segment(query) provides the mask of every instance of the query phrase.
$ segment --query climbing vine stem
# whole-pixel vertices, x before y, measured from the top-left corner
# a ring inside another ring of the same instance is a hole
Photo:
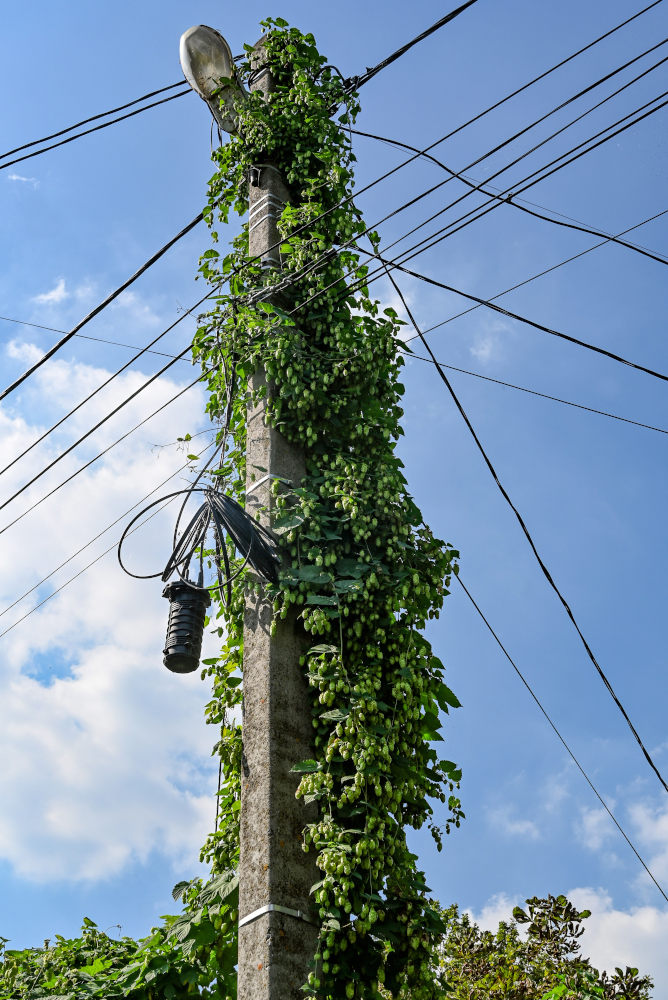
[[[401,433],[400,323],[395,312],[370,298],[359,257],[349,246],[365,227],[352,200],[354,158],[344,130],[358,112],[358,102],[318,52],[312,35],[299,32],[281,19],[267,19],[264,50],[274,83],[267,97],[255,91],[239,108],[238,133],[216,151],[206,214],[215,244],[204,253],[199,271],[215,290],[212,309],[202,320],[194,341],[194,354],[207,374],[209,415],[225,426],[226,444],[220,474],[227,490],[244,500],[246,411],[257,371],[267,374],[266,418],[305,453],[306,477],[290,494],[276,489],[274,527],[284,559],[279,584],[269,588],[276,620],[294,612],[313,642],[302,660],[312,694],[314,757],[294,763],[300,779],[297,796],[317,805],[317,819],[304,827],[303,850],[315,852],[322,878],[311,890],[321,927],[316,962],[305,986],[305,994],[328,999],[409,996],[414,1000],[433,995],[429,959],[441,922],[406,840],[406,829],[428,825],[441,849],[441,830],[433,821],[433,801],[446,805],[445,831],[460,823],[459,768],[438,754],[439,714],[460,704],[443,681],[443,668],[423,633],[428,620],[438,616],[459,554],[432,534],[408,492],[395,446]],[[222,733],[215,749],[223,761],[218,825],[201,854],[220,873],[237,867],[239,844],[241,733],[236,723],[243,684],[244,574],[234,582],[231,604],[217,606],[211,618],[223,641],[221,656],[205,664],[214,686],[206,714]],[[258,293],[273,280],[248,258],[246,225],[225,256],[217,248],[217,229],[232,211],[247,212],[250,167],[270,161],[280,170],[291,195],[280,219],[282,278],[294,278],[269,305]],[[250,73],[250,60],[239,71]]]

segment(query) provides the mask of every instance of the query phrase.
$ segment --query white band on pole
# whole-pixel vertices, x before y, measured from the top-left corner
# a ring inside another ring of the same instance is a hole
[[[240,928],[266,914],[271,912],[275,912],[291,916],[317,926],[316,922],[304,911],[293,909],[276,904],[270,903],[252,912],[239,920],[238,927]]]

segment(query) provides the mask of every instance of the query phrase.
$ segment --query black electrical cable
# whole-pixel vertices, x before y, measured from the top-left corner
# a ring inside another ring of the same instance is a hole
[[[401,301],[415,331],[423,344],[467,427],[483,459],[499,490],[515,516],[545,578],[561,604],[575,629],[589,658],[607,690],[626,722],[638,744],[647,762],[656,775],[665,791],[668,792],[668,784],[657,767],[603,670],[600,665],[580,628],[570,607],[557,585],[540,555],[522,516],[502,484],[493,465],[486,452],[447,376],[439,364],[413,315],[400,289],[389,270],[387,275]]]
[[[431,240],[439,241],[437,237],[445,238],[455,233],[488,214],[499,207],[501,203],[508,201],[575,160],[601,145],[640,121],[644,118],[665,106],[661,105],[631,122],[627,120],[667,94],[667,91],[658,97],[636,109],[587,139],[579,143],[547,164],[535,170],[520,181],[501,191],[500,195],[493,194],[486,203],[475,207],[416,244],[410,249],[416,249]],[[624,89],[632,84],[636,80],[630,81],[621,88],[558,129],[506,165],[496,171],[479,184],[471,185],[477,190],[491,181],[553,139]],[[390,249],[444,213],[467,199],[473,192],[469,190],[430,216],[418,225],[409,230],[385,249]],[[385,221],[439,188],[454,180],[452,176],[436,185],[429,188],[410,202],[384,217],[381,221]],[[462,173],[481,162],[493,152],[528,130],[524,130],[477,159],[463,168]],[[624,122],[628,122],[622,128],[593,145],[587,146],[605,133]],[[375,227],[371,226],[364,230],[364,234]],[[555,164],[559,164],[552,171],[548,170]],[[568,160],[565,159],[575,153],[579,153]],[[538,176],[543,171],[550,171],[542,176]],[[544,119],[539,119],[528,128],[532,127],[539,121]],[[564,160],[563,164],[558,162]]]
[[[16,164],[43,154],[51,150],[77,140],[85,136],[109,127],[121,121],[128,119],[160,105],[172,101],[192,92],[189,87],[181,92],[162,99],[98,125],[34,151],[15,158],[6,162],[0,163],[0,171]]]
[[[525,84],[513,91],[470,119],[433,142],[422,150],[419,155],[428,152],[482,118],[508,101],[576,58],[664,1],[665,0],[654,0],[650,4],[559,62]],[[407,159],[384,173],[358,190],[352,193],[311,220],[296,228],[290,235],[297,236],[339,208],[349,203],[408,165],[418,159],[418,154],[414,154]],[[281,246],[285,241],[282,237],[264,251],[269,252]],[[260,260],[259,254],[249,259],[248,263],[253,263]],[[503,144],[514,140],[515,136]],[[431,193],[434,188],[425,193]]]
[[[191,223],[153,257],[133,276],[87,316],[60,341],[53,347],[30,369],[19,379],[0,394],[0,401],[16,388],[42,364],[74,336],[78,333],[78,331],[136,279],[179,239],[183,236],[202,220],[201,212]],[[416,152],[416,156],[423,155],[426,150]],[[283,241],[278,241],[278,245]]]
[[[0,392],[0,402],[16,389],[40,367],[67,343],[88,323],[101,312],[125,290],[129,287],[183,237],[196,227],[204,219],[201,211],[195,218],[145,262],[135,273],[112,292],[80,321],[59,341],[48,350],[40,359],[11,384]]]
[[[642,366],[637,366],[633,363],[631,362],[627,362],[623,359],[618,358],[618,357],[613,355],[609,352],[605,352],[608,356],[616,358],[614,359],[617,360],[621,360],[624,362],[622,363],[627,363],[633,366],[634,367],[640,367]],[[565,339],[570,339],[581,344],[581,346],[592,346],[590,345],[586,345],[586,343],[581,341],[575,341],[575,338],[568,338],[568,335],[564,335]],[[642,118],[636,119],[636,121],[631,122],[624,127],[626,128],[630,127],[630,125],[634,124],[638,121],[647,116],[648,115],[643,115]],[[602,141],[606,141],[609,139],[614,137],[614,135],[610,135],[612,136],[608,136]],[[641,368],[641,370],[644,370],[651,374],[656,374],[647,369]],[[314,220],[312,220],[313,221],[307,225],[312,225]],[[320,292],[314,294],[321,294],[321,292],[325,290],[324,289]],[[654,110],[660,110],[660,108],[657,108],[652,110],[656,111]],[[277,242],[278,246],[282,240]],[[484,300],[482,304],[487,304]],[[388,265],[385,261],[384,266]],[[302,306],[306,304],[307,303],[302,303]],[[0,400],[4,397],[0,396]],[[621,132],[625,129],[620,129]],[[293,277],[292,281],[296,280]],[[394,266],[394,262],[393,261],[392,266]],[[631,116],[625,116],[627,118]],[[567,164],[565,164],[560,165],[563,166]],[[476,297],[475,301],[478,301]],[[498,309],[501,307],[495,307]],[[597,349],[601,351],[603,349]],[[609,127],[613,127],[615,126],[611,126]],[[596,147],[592,147],[590,148],[594,148]],[[587,151],[589,150],[585,150],[585,152]],[[576,158],[578,157],[574,157],[574,159]],[[307,302],[309,301],[311,300],[307,300]],[[662,377],[664,376],[660,376],[658,377]],[[633,114],[636,112],[632,113]],[[652,113],[654,112],[649,112]],[[623,118],[622,121],[624,120]],[[614,133],[617,134],[619,133]],[[427,147],[430,148],[432,147]],[[582,155],[584,154],[579,154]],[[314,297],[316,296],[311,296]]]
[[[149,348],[169,333],[208,298],[208,293],[181,315],[176,320],[136,353],[123,365],[73,407],[53,425],[45,431],[21,452],[12,459],[4,468],[0,469],[0,477],[22,458],[43,441],[69,418],[126,370],[145,353],[149,352]],[[107,420],[134,397],[130,396],[114,411],[109,414],[59,456],[37,476],[22,488],[19,493],[47,471]],[[143,388],[165,371],[177,360],[185,360],[184,355],[189,351],[191,344],[178,355],[164,355],[171,358],[170,362],[155,376],[146,383]],[[0,505],[1,510],[4,505]]]
[[[43,606],[70,584],[80,577],[94,565],[111,552],[117,548],[117,544],[115,541],[111,546],[104,551],[70,578],[54,590],[31,609],[5,629],[0,632],[0,639],[1,639]],[[170,501],[169,497],[164,502],[163,506],[154,511],[146,517],[144,521],[138,524],[133,528],[133,532],[137,531],[166,507]]]
[[[508,199],[513,198],[546,179],[554,174],[650,116],[662,110],[668,105],[668,101],[664,101],[657,106],[646,111],[631,121],[626,121],[638,112],[648,108],[646,104],[620,119],[592,137],[578,144],[549,163],[527,175],[517,188],[513,185],[501,192]],[[413,259],[409,256],[414,251],[422,253],[499,208],[502,202],[496,196],[488,202],[471,210],[420,241],[408,250],[402,252],[405,260]],[[457,199],[445,207],[389,245],[387,249],[391,248],[447,210],[466,198],[468,194]],[[627,122],[610,134],[599,138],[603,132],[616,127],[621,122]],[[651,104],[668,95],[667,91],[647,103]],[[555,133],[547,139],[554,137]]]
[[[201,487],[194,485],[157,499],[143,509],[129,522],[120,538],[117,549],[118,562],[125,573],[136,579],[150,579],[161,577],[165,583],[174,572],[194,589],[208,592],[219,590],[228,607],[232,599],[231,584],[248,564],[264,578],[273,583],[278,582],[279,559],[275,536],[258,522],[234,499],[221,493],[216,487]],[[187,494],[175,527],[173,550],[164,568],[155,573],[142,574],[134,573],[127,568],[121,556],[124,541],[136,522],[150,510],[164,500]],[[189,565],[193,555],[203,551],[207,534],[210,528],[214,530],[218,585],[205,587],[201,581],[195,585],[189,578]],[[204,501],[178,539],[179,522],[187,501],[195,493],[204,493]],[[229,536],[234,546],[243,556],[242,565],[231,571],[225,543],[225,535]],[[226,575],[223,579],[219,556],[224,558]]]
[[[661,109],[664,105],[655,108],[632,121],[628,122],[627,119],[632,118],[633,115],[647,107],[647,104],[623,117],[588,139],[578,144],[559,157],[551,161],[544,167],[527,176],[531,178],[543,170],[547,170],[560,159],[570,156],[580,150],[582,151],[572,156],[570,160],[566,160],[549,173],[553,173],[567,165],[586,153],[591,151],[603,143],[608,141],[635,124],[642,120],[650,114],[652,114]],[[430,248],[461,229],[492,211],[493,209],[498,208],[501,203],[496,195],[490,200],[494,203],[488,209],[483,206],[481,212],[479,206],[471,210],[463,216],[424,238],[408,250],[403,251],[398,257],[403,257],[403,262]],[[407,208],[415,204],[423,198],[432,193],[439,188],[450,182],[453,178],[450,177],[444,181],[432,186],[413,198],[388,213],[375,223],[364,228],[360,233],[356,234],[343,245],[342,248],[353,244],[355,240],[368,233],[380,225],[399,214]],[[581,115],[544,139],[530,150],[522,154],[509,164],[506,165],[486,179],[483,183],[487,183],[503,172],[511,166],[523,159],[538,148],[546,143],[586,115],[595,109],[591,108]],[[385,248],[389,249],[401,242],[413,233],[421,229],[429,222],[468,197],[471,192],[469,191],[435,213],[418,225],[413,228]],[[497,149],[505,145],[514,138],[528,130],[523,128],[520,133],[496,147],[491,151],[483,155],[463,169],[466,170],[480,162]],[[616,126],[623,122],[627,123],[616,131],[606,136],[598,142],[583,150],[583,147]],[[325,253],[315,261],[305,267],[302,271],[302,275],[308,273],[309,270],[314,270],[322,260],[326,259],[329,254]],[[517,194],[538,183],[544,178],[539,176],[514,194]],[[542,118],[533,123],[528,128],[532,127],[554,112],[550,112]],[[455,226],[459,223],[463,223],[459,228],[451,231],[451,227]],[[524,180],[518,183],[524,184],[529,179],[525,176]],[[507,196],[511,188],[501,193]],[[612,94],[599,103],[605,103]],[[297,229],[293,235],[295,235],[301,230]],[[626,83],[622,89],[631,84]],[[277,246],[283,241],[278,241],[276,245]],[[420,154],[415,154],[414,159]],[[661,98],[656,98],[653,100],[658,100]],[[383,269],[379,269],[376,274]],[[476,211],[480,214],[475,215]],[[462,220],[469,220],[465,222]]]
[[[616,354],[582,340],[560,332],[503,309],[489,300],[463,292],[436,280],[412,271],[400,264],[398,258],[391,260],[378,258],[381,262],[381,266],[375,271],[347,288],[346,294],[368,285],[382,277],[386,267],[398,268],[415,277],[453,292],[481,305],[485,305],[494,310],[532,326],[541,331],[561,338],[626,365],[663,380],[668,381],[668,376],[623,358]],[[291,311],[290,316],[309,304],[330,289],[339,283],[341,279],[337,278],[327,286],[313,293]],[[431,247],[427,246],[412,253],[415,248],[406,251],[404,259],[410,260]],[[290,284],[284,281],[267,290],[270,293],[285,289]],[[376,255],[358,247],[359,251],[369,257],[375,257]],[[304,274],[294,277],[293,283]],[[319,260],[324,259],[327,255],[323,255]]]
[[[489,296],[489,301],[494,301],[499,298],[578,259],[607,244],[609,240],[607,238],[541,271],[493,296]],[[480,304],[476,304],[433,325],[422,331],[425,335],[453,321],[481,308]],[[668,213],[668,208],[618,233],[617,237],[623,236]],[[416,338],[416,333],[412,336],[405,339],[407,343]]]
[[[429,151],[502,105],[604,40],[663,2],[663,0],[652,0],[654,1],[596,38],[591,42],[572,53],[525,84],[518,88],[425,148],[419,154],[415,154],[361,189],[295,231],[294,236],[336,209],[349,202],[415,160],[418,155],[423,155]],[[89,316],[67,337],[77,334],[79,328],[93,316]],[[0,402],[15,386],[11,386],[0,397]],[[270,250],[280,245],[284,240],[278,240]],[[32,369],[23,376],[28,377]]]
[[[292,235],[297,235],[342,205],[365,192],[430,150],[476,121],[568,62],[662,2],[664,0],[656,0],[596,39],[524,85],[476,116],[406,160],[361,189],[327,210],[315,219],[298,228]],[[133,281],[177,240],[202,219],[201,214],[169,244],[145,265],[140,271],[85,318],[18,380],[0,394],[0,401],[16,388],[38,367],[58,350],[88,322]],[[277,241],[271,249],[280,246],[283,239]]]
[[[178,399],[205,377],[209,371],[205,371],[168,400],[100,452],[62,481],[46,494],[32,504],[19,515],[0,529],[0,535],[7,531],[44,502],[83,472],[146,423]]]
[[[511,383],[476,372],[458,367],[439,360],[437,363],[444,368],[532,395],[625,423],[662,434],[668,435],[668,429],[661,428],[605,411],[548,394],[523,386]],[[433,364],[432,359],[419,355],[412,351],[405,351],[400,348],[407,357]]]
[[[450,137],[491,112],[513,97],[527,89],[553,72],[560,68],[567,63],[603,40],[609,37],[617,31],[653,8],[659,5],[663,0],[654,0],[654,2],[643,8],[635,14],[621,22],[617,25],[597,38],[587,45],[579,49],[544,72],[530,81],[498,101],[465,123],[461,125],[456,129],[430,145],[420,152],[420,156],[425,153]],[[367,190],[396,172],[404,166],[416,160],[418,153],[394,168],[390,171],[378,178],[373,182],[340,203],[343,204]],[[334,210],[334,208],[330,208],[324,215]],[[319,220],[312,220],[308,225],[310,225]],[[11,390],[12,386],[4,393],[6,394]],[[69,335],[76,335],[76,328],[75,331]],[[201,379],[198,378],[191,386]],[[32,372],[28,372],[24,377],[26,377]],[[156,414],[151,414],[147,420]],[[280,245],[282,240],[275,245]],[[0,399],[4,398],[3,394]],[[113,444],[119,443],[118,441]],[[307,228],[305,226],[301,228]]]
[[[183,356],[189,348],[187,348],[179,355],[171,355],[172,361],[159,372],[155,375],[134,393],[119,404],[112,412],[108,414],[74,443],[63,453],[55,460],[38,474],[28,483],[20,489],[11,497],[0,508],[1,509],[8,504],[56,464],[63,457],[72,450],[95,430],[109,419],[132,399],[142,391],[148,385],[166,371],[174,361],[183,359]],[[525,387],[514,386],[509,383],[503,383],[499,380],[489,379],[489,377],[480,375],[476,373],[467,372],[467,374],[476,375],[481,378],[492,381],[496,381],[509,387],[537,395],[552,399],[555,401],[564,403],[566,405],[571,405],[578,408],[584,409],[625,422],[657,431],[661,433],[666,433],[660,428],[656,428],[651,425],[643,424],[641,422],[629,420],[628,418],[620,417],[614,414],[610,414],[593,408],[570,402],[565,400],[561,400],[556,397],[547,396],[547,394],[538,393],[537,391],[524,388]],[[196,303],[188,310],[186,314],[192,312],[206,297],[206,296]],[[17,461],[20,456],[13,460]]]
[[[573,762],[620,833],[666,902],[668,902],[668,896],[646,863],[597,789],[534,691],[508,652],[495,631],[459,575],[455,575],[457,580],[475,609],[506,658],[527,690]]]
[[[499,202],[495,202],[492,206],[485,209],[477,216],[475,216],[462,224],[458,229],[448,231],[452,225],[456,225],[462,219],[456,220],[434,233],[415,244],[407,250],[403,251],[394,258],[391,264],[393,266],[400,261],[404,263],[425,252],[474,221],[482,217],[499,206]],[[608,141],[614,138],[619,134],[651,115],[663,109],[668,104],[668,100],[663,103],[624,125],[609,135],[600,140],[593,145],[579,152],[564,162],[560,164],[549,173],[552,174],[568,165],[587,153],[592,151],[599,146]],[[315,292],[297,308],[301,308],[309,303],[338,283],[339,279],[337,279],[329,285]],[[372,272],[366,276],[363,283],[365,286],[383,276],[385,265],[381,265],[376,271]],[[520,189],[517,193],[521,193],[543,180],[545,177],[538,177]],[[368,233],[373,227],[369,226],[360,233],[355,236],[349,243]],[[382,223],[402,210],[403,206],[383,218]],[[317,266],[320,260],[326,259],[326,254],[309,266],[310,270]],[[403,240],[409,234],[405,234],[389,246],[392,247]],[[591,140],[587,140],[573,148],[578,149]],[[368,256],[374,256],[359,247],[360,252]],[[415,228],[420,230],[429,220],[427,220]],[[581,346],[591,346],[586,344],[586,342],[580,342]],[[568,153],[562,155],[568,155],[573,152],[572,148]],[[359,282],[353,288],[362,286]],[[412,204],[415,200],[419,200],[419,196],[418,199],[413,199],[412,202],[405,204]],[[275,289],[280,290],[281,286],[279,284]],[[487,300],[483,300],[481,304],[485,304]],[[352,273],[352,269],[348,273],[348,275]],[[308,269],[304,269],[305,274]],[[414,233],[415,229],[410,231]],[[376,226],[380,224],[376,222]],[[635,115],[635,112],[630,113]],[[473,212],[477,211],[474,208]],[[470,215],[473,213],[466,213]],[[461,218],[468,218],[466,216]]]
[[[448,179],[428,188],[419,195],[375,224],[378,225],[426,197],[456,178],[462,180],[464,172],[471,169],[533,129],[556,113],[605,82],[655,49],[667,43],[667,39],[644,51],[633,59],[603,76],[535,120],[469,163],[460,172],[455,172],[445,167],[450,175]],[[619,88],[552,133],[508,163],[496,170],[479,184],[469,184],[468,180],[464,181],[473,191],[480,190],[487,184],[580,121],[651,72],[662,63],[657,63],[625,83]],[[473,192],[470,190],[440,209],[386,248],[389,249],[444,213],[469,198]],[[492,195],[490,201],[496,201],[495,208],[501,201],[508,202],[507,194],[513,188],[508,188],[499,195]],[[467,213],[444,228],[453,226],[480,210],[480,205]],[[630,117],[626,116],[585,142],[590,142],[609,129]],[[578,149],[586,143],[581,143],[561,156],[566,156]],[[427,151],[416,150],[415,157],[424,156]],[[559,157],[540,170],[548,168],[558,161]],[[376,227],[372,225],[366,228],[365,233]],[[441,229],[435,235],[445,231]],[[444,166],[439,160],[439,166]]]
[[[99,119],[104,118],[150,99],[155,96],[186,85],[186,81],[182,80],[178,82],[148,93],[131,101],[102,113],[97,114],[58,131],[45,136],[40,139],[34,140],[0,154],[0,160],[31,147],[42,144]]]
[[[616,414],[572,401],[534,390],[525,386],[521,386],[488,376],[480,373],[450,365],[442,361],[438,361],[442,366],[451,370],[520,391],[589,412],[645,429],[651,430],[663,434],[668,434],[668,429],[665,429]],[[530,282],[540,276],[561,266],[569,261],[563,261],[546,271],[540,273],[540,275],[535,275],[512,287],[490,298],[491,301]],[[476,305],[454,316],[442,321],[423,331],[426,334],[480,307],[477,303]],[[145,347],[141,353],[149,353],[170,358],[190,364],[187,358],[178,356],[164,352],[152,351]],[[134,350],[135,345],[124,344],[116,341],[112,341],[100,338],[85,338],[91,339],[115,346]],[[403,351],[408,357],[431,363],[431,359],[421,356],[412,351]],[[75,411],[73,410],[66,415],[52,428],[45,432],[43,436],[29,447],[32,447],[40,441]],[[582,252],[576,256],[579,257],[598,247],[605,245],[609,240],[607,239]],[[408,344],[411,340],[416,339],[417,335],[414,335],[405,339],[404,343]],[[13,460],[12,464],[25,454],[24,452]],[[93,392],[100,391],[107,383],[106,381],[101,387]],[[20,323],[24,321],[16,320],[11,321]],[[81,406],[89,397],[78,405]],[[5,471],[6,470],[0,470],[0,475]],[[645,223],[639,223],[636,227]],[[194,306],[187,312],[191,312]],[[569,258],[570,261],[576,258]],[[10,468],[7,465],[5,469]]]
[[[33,322],[6,316],[0,316],[0,321],[8,322],[23,326],[64,334],[69,332],[61,328],[55,328]],[[113,346],[136,350],[136,345],[128,344],[104,338],[77,333],[75,336],[80,339],[84,339]],[[144,347],[143,352],[163,357],[171,357],[175,356],[166,352],[156,351]]]
[[[404,267],[395,261],[387,260],[378,254],[370,253],[369,257],[376,257],[386,267],[398,270],[424,282],[461,296],[471,301],[475,302],[540,331],[570,342],[661,380],[668,382],[668,375],[662,373],[631,361],[615,353],[536,322],[504,308],[488,300],[463,291],[436,279]]]
[[[10,496],[0,504],[0,510],[4,509],[44,475],[54,467],[80,444],[144,391],[175,364],[178,359],[182,357],[191,350],[191,344],[188,344],[179,355],[175,356],[131,393],[126,397],[109,412],[57,456]],[[18,461],[20,456],[12,461]]]
[[[424,154],[425,157],[448,173],[452,177],[458,179],[468,187],[504,204],[509,205],[536,218],[558,226],[600,237],[605,237],[605,242],[615,243],[663,264],[668,265],[668,259],[652,252],[647,249],[600,230],[589,227],[582,223],[555,218],[522,204],[516,197],[510,199],[487,189],[484,185],[473,182],[460,173],[453,170],[441,161],[429,154]],[[417,148],[404,142],[354,129],[349,129],[353,134],[369,138],[419,153]],[[668,61],[667,56],[662,62]]]
[[[188,468],[190,463],[186,463],[165,479],[118,517],[99,532],[92,538],[73,553],[0,612],[0,617],[2,617],[47,582],[57,573],[114,527],[124,520],[128,515],[147,500],[160,489],[182,472]],[[118,544],[115,542],[107,551],[111,551]],[[15,622],[12,628],[19,623]],[[0,632],[0,637],[5,634]]]
[[[365,73],[354,77],[347,81],[349,92],[355,91],[365,84],[378,73],[397,60],[414,46],[428,37],[450,22],[474,4],[478,0],[466,0],[468,1],[447,14],[421,33],[402,46],[373,67],[366,69]]]

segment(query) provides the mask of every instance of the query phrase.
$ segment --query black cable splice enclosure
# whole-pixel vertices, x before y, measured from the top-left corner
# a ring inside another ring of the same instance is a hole
[[[177,580],[168,584],[163,591],[163,596],[170,601],[169,614],[163,661],[164,665],[172,672],[182,674],[193,672],[199,668],[206,610],[212,601],[208,591],[196,588],[181,580]]]

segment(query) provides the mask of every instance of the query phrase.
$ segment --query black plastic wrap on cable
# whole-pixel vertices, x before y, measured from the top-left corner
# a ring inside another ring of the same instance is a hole
[[[163,661],[164,665],[172,672],[182,674],[194,672],[199,667],[206,611],[211,602],[210,594],[206,591],[195,587],[186,581],[178,580],[167,584],[162,595],[170,601],[169,614]]]
[[[272,533],[252,518],[237,501],[214,488],[192,486],[156,500],[138,513],[127,526],[119,542],[118,557],[121,567],[132,577],[146,579],[160,577],[166,584],[162,595],[170,601],[168,624],[163,663],[174,673],[189,673],[197,670],[200,659],[206,611],[211,602],[211,593],[218,590],[224,604],[231,604],[233,582],[248,566],[269,583],[277,583],[280,564],[276,540]],[[177,518],[172,552],[162,573],[134,574],[124,565],[121,554],[124,541],[135,523],[152,508],[184,493],[186,497]],[[179,527],[188,499],[195,493],[203,493],[204,499],[177,541]],[[217,583],[204,587],[204,560],[214,564]],[[241,557],[242,563],[233,568],[228,551],[228,538]],[[196,583],[189,576],[192,561],[200,565]],[[206,555],[208,532],[213,534],[213,549]],[[178,579],[167,583],[175,572]]]

